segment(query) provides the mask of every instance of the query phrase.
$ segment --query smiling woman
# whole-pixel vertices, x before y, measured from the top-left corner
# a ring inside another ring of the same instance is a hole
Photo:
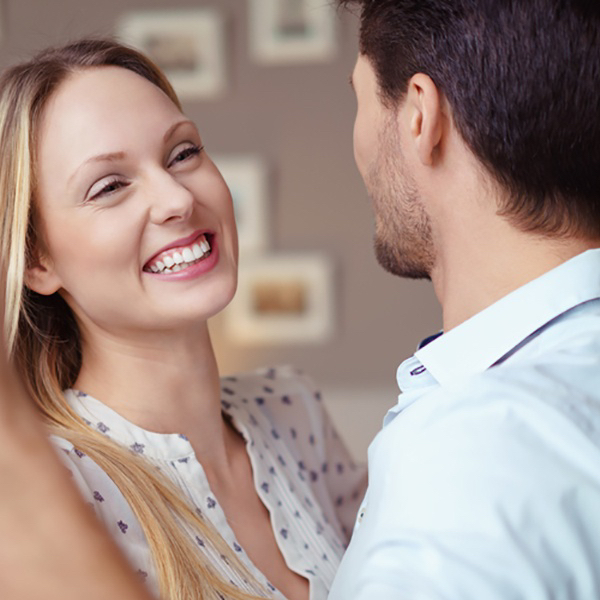
[[[355,467],[331,426],[312,383],[292,369],[274,369],[220,379],[206,323],[232,300],[237,280],[237,238],[230,192],[204,147],[195,124],[186,119],[168,81],[145,56],[111,41],[87,40],[45,52],[28,63],[11,68],[0,81],[0,175],[2,256],[7,257],[5,328],[8,351],[28,394],[35,402],[76,485],[150,589],[164,599],[263,597],[324,600],[347,539],[365,484],[364,470]]]
[[[61,290],[93,348],[98,346],[97,338],[120,338],[118,331],[127,329],[127,342],[131,336],[145,336],[148,328],[170,326],[175,336],[186,319],[198,336],[204,322],[230,302],[236,287],[237,244],[231,198],[227,186],[202,147],[201,138],[194,124],[184,118],[178,106],[159,88],[134,72],[120,67],[106,66],[70,74],[48,101],[42,114],[37,152],[39,157],[36,202],[40,235],[46,250],[27,271],[28,288],[45,295]],[[203,260],[185,262],[181,253],[193,252],[194,243],[206,244],[213,243]],[[167,251],[166,262],[173,261],[170,272],[154,273],[149,267],[153,258]],[[89,363],[84,361],[77,389],[91,389],[83,379]]]

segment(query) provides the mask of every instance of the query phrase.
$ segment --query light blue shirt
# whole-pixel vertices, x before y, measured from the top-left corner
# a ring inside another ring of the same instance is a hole
[[[384,426],[369,448],[369,487],[358,517],[353,537],[335,580],[328,600],[597,600],[600,596],[600,249],[587,251],[515,291],[452,330],[421,348],[398,368],[399,402],[385,417]]]

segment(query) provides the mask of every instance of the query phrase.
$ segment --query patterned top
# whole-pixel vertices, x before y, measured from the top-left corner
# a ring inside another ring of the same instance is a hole
[[[252,466],[256,491],[269,512],[276,541],[289,568],[309,580],[310,600],[325,600],[351,531],[357,508],[362,498],[366,484],[366,469],[355,465],[331,424],[321,402],[320,395],[307,378],[290,368],[277,368],[221,379],[222,409],[245,440]],[[264,583],[266,594],[279,599],[284,598],[252,563],[235,537],[187,438],[183,435],[149,432],[133,424],[99,401],[80,391],[68,390],[64,393],[70,404],[84,420],[110,438],[143,455],[154,463],[176,483],[190,502],[216,529],[258,581]],[[134,567],[145,579],[151,591],[158,596],[158,583],[150,551],[141,527],[121,492],[107,475],[89,458],[63,438],[53,437],[54,443],[63,450],[66,463],[84,497],[93,507]],[[194,535],[200,551],[205,552],[219,575],[245,591],[253,591],[210,543]]]

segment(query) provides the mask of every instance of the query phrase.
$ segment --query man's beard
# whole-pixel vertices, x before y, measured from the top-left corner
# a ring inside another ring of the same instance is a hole
[[[375,230],[374,247],[377,260],[385,270],[401,277],[416,279],[430,279],[434,261],[431,225],[420,199],[416,185],[406,167],[394,126],[390,124],[380,135],[379,153],[367,174],[365,181],[375,215]]]

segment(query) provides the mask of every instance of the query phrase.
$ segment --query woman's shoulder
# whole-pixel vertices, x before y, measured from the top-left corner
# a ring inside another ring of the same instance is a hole
[[[298,489],[310,489],[320,507],[331,523],[339,523],[340,538],[348,538],[353,525],[356,512],[366,484],[365,469],[356,465],[332,423],[318,389],[310,378],[296,368],[286,366],[261,370],[222,379],[222,396],[223,410],[231,416],[235,424],[246,432],[251,442],[265,455],[269,453],[276,458],[277,469],[282,464],[281,477],[286,475],[294,480]]]
[[[314,383],[301,370],[289,365],[278,366],[262,368],[251,371],[221,377],[222,390],[226,392],[229,387],[237,393],[256,394],[265,394],[269,395],[288,392],[304,394],[314,394]]]
[[[241,409],[250,414],[259,414],[276,423],[283,423],[309,419],[312,422],[321,418],[321,394],[311,379],[298,369],[290,366],[277,366],[229,376],[221,378],[221,401],[225,412],[237,411]]]
[[[242,425],[251,433],[267,440],[280,440],[300,459],[311,456],[320,461],[325,454],[325,442],[330,425],[328,416],[323,406],[320,393],[310,378],[298,369],[288,366],[261,369],[251,372],[224,378],[222,382],[221,399],[223,410],[231,416],[238,425]]]

